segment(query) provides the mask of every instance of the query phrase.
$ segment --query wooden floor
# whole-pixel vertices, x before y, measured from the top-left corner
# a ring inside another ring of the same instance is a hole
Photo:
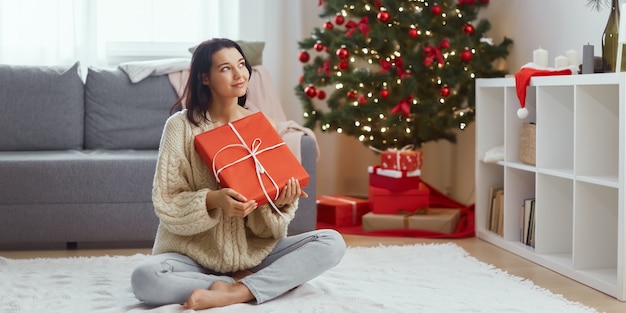
[[[483,262],[491,264],[514,275],[530,279],[537,285],[562,295],[569,300],[579,302],[596,309],[600,312],[626,312],[626,302],[619,301],[614,298],[535,264],[499,248],[478,238],[472,238],[449,240],[410,238],[373,237],[347,235],[345,237],[348,246],[406,245],[407,244],[452,242],[462,247],[473,256]],[[35,251],[0,251],[0,256],[7,258],[63,257],[80,256],[121,255],[132,255],[138,253],[148,254],[151,250],[146,248],[139,249],[87,249],[65,250]]]

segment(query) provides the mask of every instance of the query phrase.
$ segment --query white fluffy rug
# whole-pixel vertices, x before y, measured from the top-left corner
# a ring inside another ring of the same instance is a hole
[[[455,244],[430,244],[406,246],[384,246],[369,248],[350,248],[342,262],[336,267],[319,277],[274,300],[261,305],[241,304],[202,312],[333,312],[437,312],[550,312],[598,312],[594,309],[567,300],[535,285],[530,281],[510,275],[492,266],[479,261]],[[134,298],[129,285],[129,277],[134,265],[146,256],[138,254],[133,256],[16,260],[0,258],[0,312],[182,312],[181,305],[171,305],[155,308],[144,306]]]

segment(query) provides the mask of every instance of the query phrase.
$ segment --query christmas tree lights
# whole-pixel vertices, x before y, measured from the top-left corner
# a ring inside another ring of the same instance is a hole
[[[295,90],[304,107],[305,127],[317,127],[326,132],[334,131],[356,137],[367,146],[380,150],[412,145],[418,149],[425,142],[443,139],[455,142],[455,130],[464,128],[474,119],[474,79],[481,77],[499,77],[507,74],[493,67],[494,60],[508,57],[508,47],[513,43],[507,37],[497,46],[482,37],[491,25],[485,20],[475,21],[480,8],[488,5],[488,0],[440,0],[436,2],[421,0],[321,0],[323,25],[314,29],[311,35],[298,43],[301,51],[298,57],[303,64],[303,74]]]

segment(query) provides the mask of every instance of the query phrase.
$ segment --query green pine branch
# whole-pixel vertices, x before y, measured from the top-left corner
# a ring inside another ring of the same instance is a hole
[[[475,115],[474,86],[476,77],[501,77],[507,73],[493,67],[494,60],[507,58],[512,39],[506,38],[499,44],[491,45],[480,40],[491,27],[487,20],[476,20],[479,9],[487,5],[488,1],[475,0],[475,4],[461,4],[456,0],[439,0],[435,2],[408,0],[326,0],[320,16],[332,24],[332,30],[321,26],[313,29],[310,37],[302,39],[298,44],[303,53],[310,54],[310,60],[304,63],[301,82],[294,89],[302,103],[305,114],[305,127],[320,127],[322,131],[337,131],[357,138],[364,144],[378,149],[399,148],[410,144],[419,147],[424,143],[441,139],[455,142],[455,131],[464,127],[473,121]],[[367,17],[366,29],[356,29],[348,36],[347,22],[354,24],[364,21]],[[305,92],[306,88],[325,91],[326,98],[309,97]],[[348,59],[342,61],[337,54],[338,49],[346,49],[349,55]],[[383,22],[377,17],[383,11],[388,13],[389,21]],[[334,21],[340,13],[346,21],[340,25]],[[436,14],[432,11],[436,4],[442,13]]]

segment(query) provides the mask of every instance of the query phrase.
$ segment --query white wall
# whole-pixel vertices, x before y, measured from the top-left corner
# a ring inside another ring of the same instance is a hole
[[[492,26],[489,36],[498,41],[505,36],[512,38],[514,42],[509,59],[509,69],[512,74],[522,65],[532,60],[532,51],[540,47],[549,51],[550,66],[554,65],[554,57],[565,54],[565,51],[572,49],[577,51],[582,57],[582,46],[588,43],[594,45],[596,55],[601,56],[601,44],[602,34],[608,18],[608,10],[597,12],[587,5],[588,0],[526,0],[522,1],[502,0],[491,0],[489,6],[480,14],[491,22]]]
[[[571,49],[577,50],[582,57],[582,46],[588,43],[595,46],[595,54],[601,56],[601,38],[609,11],[594,12],[587,4],[587,0],[491,0],[489,5],[480,15],[491,22],[492,28],[487,35],[499,43],[505,35],[514,40],[506,66],[512,75],[524,64],[532,60],[532,51],[540,47],[549,51],[551,67],[555,57]],[[265,3],[282,6],[276,8],[285,12],[285,18],[290,20],[287,28],[283,22],[279,29],[273,29],[277,37],[268,41],[268,48],[265,58],[275,80],[282,101],[289,118],[301,123],[302,119],[302,105],[292,91],[302,71],[302,66],[297,59],[298,48],[295,42],[310,35],[311,30],[324,22],[317,16],[320,11],[316,0],[302,0],[298,1],[278,0]],[[322,133],[316,130],[322,155],[318,163],[317,184],[318,194],[340,194],[367,195],[368,178],[367,165],[378,164],[378,157],[354,138],[332,133]],[[422,176],[425,181],[459,201],[468,204],[474,202],[474,164],[475,160],[474,143],[474,124],[459,132],[457,145],[442,141],[429,143],[423,148],[425,155]],[[289,11],[301,18],[289,16]],[[281,47],[279,51],[271,50],[277,47]]]

